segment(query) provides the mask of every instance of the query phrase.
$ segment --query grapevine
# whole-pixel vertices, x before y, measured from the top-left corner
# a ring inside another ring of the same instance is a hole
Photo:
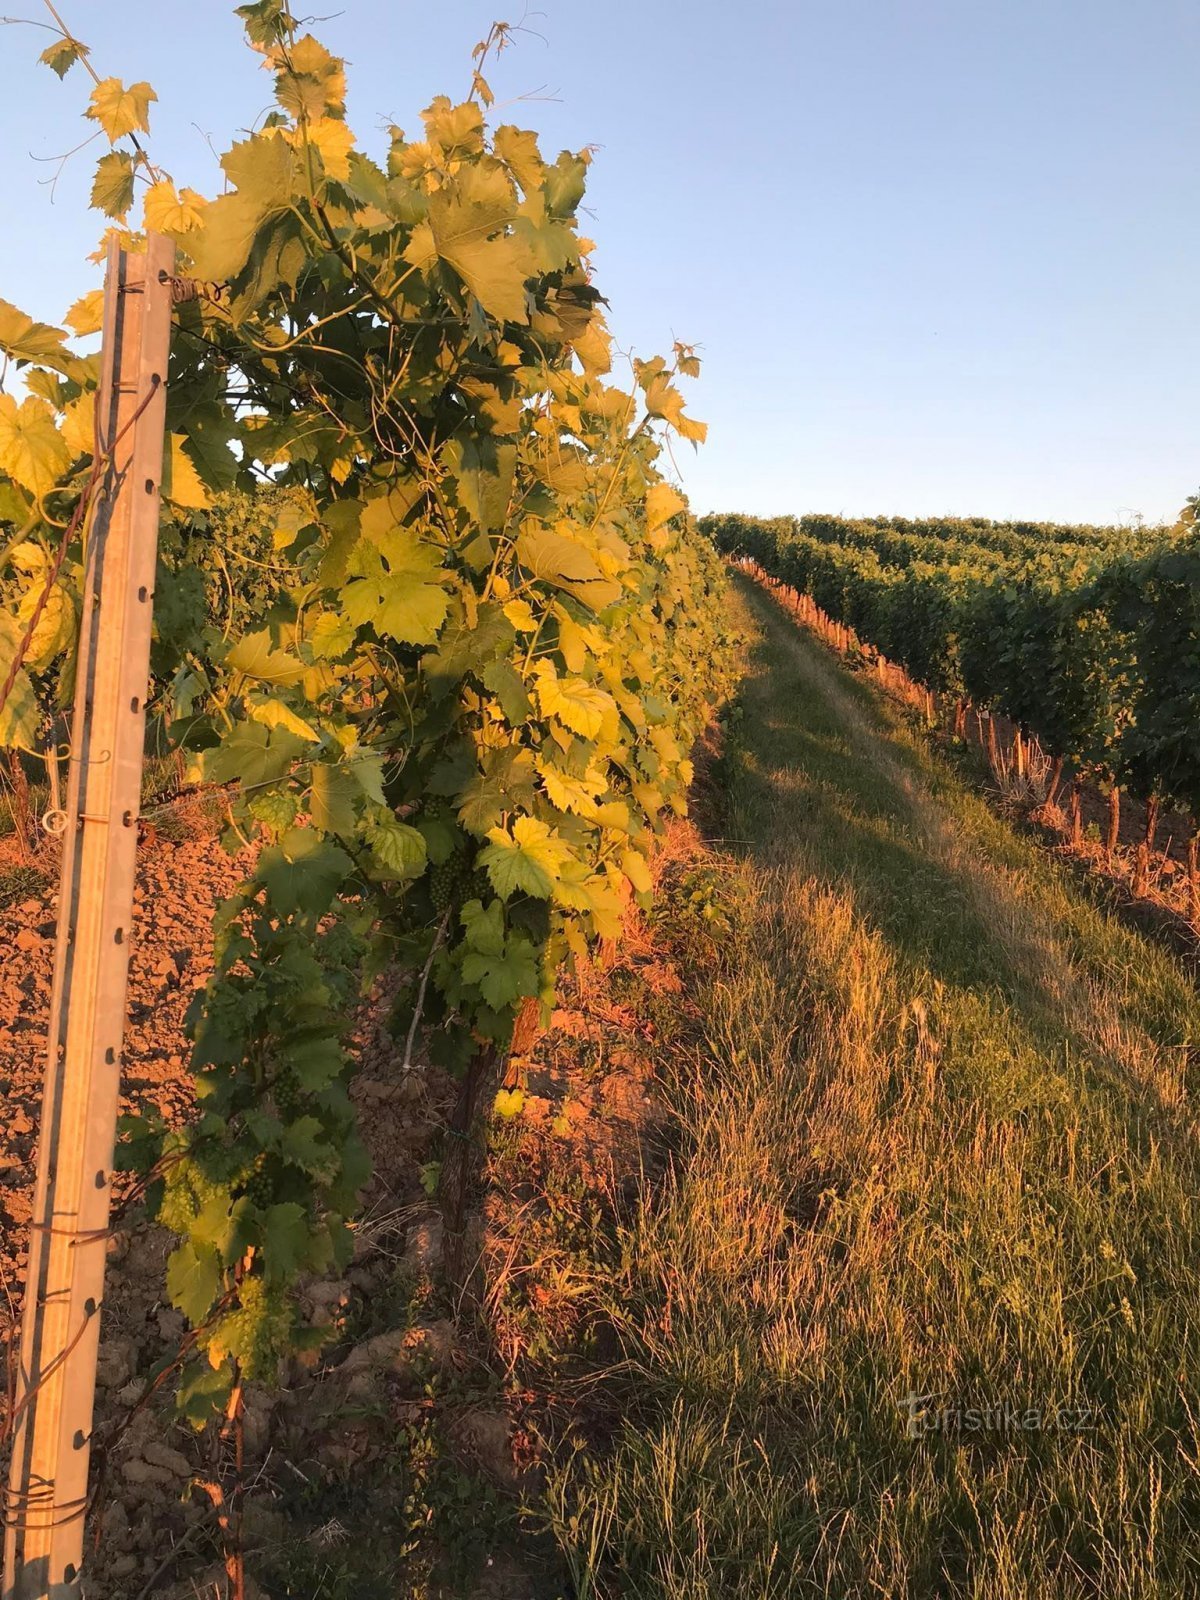
[[[685,810],[692,744],[732,671],[719,561],[659,464],[665,436],[702,441],[679,386],[700,370],[693,350],[631,364],[628,385],[613,382],[610,340],[579,220],[590,156],[544,156],[531,130],[491,125],[482,49],[468,100],[433,99],[416,140],[393,128],[381,160],[361,148],[345,118],[345,67],[276,0],[257,0],[237,13],[275,88],[275,110],[221,158],[228,189],[212,200],[176,183],[152,158],[150,86],[101,78],[86,111],[106,139],[92,198],[128,248],[152,228],[176,242],[180,272],[215,288],[177,305],[170,371],[158,631],[153,661],[155,734],[186,755],[191,777],[228,795],[228,843],[261,846],[253,872],[216,918],[216,975],[191,1010],[198,1115],[185,1131],[128,1123],[123,1158],[149,1180],[148,1201],[178,1241],[168,1264],[167,1292],[195,1329],[180,1402],[197,1424],[225,1406],[242,1377],[270,1378],[282,1358],[321,1334],[301,1326],[294,1289],[299,1277],[345,1261],[366,1162],[355,1132],[343,1035],[357,994],[388,963],[412,975],[400,1031],[423,1022],[434,1058],[459,1072],[506,1043],[523,1002],[551,1003],[556,972],[597,938],[618,936],[627,906],[649,895],[648,857],[663,814]],[[22,371],[28,397],[0,396],[0,520],[7,587],[0,613],[0,671],[14,663],[26,606],[89,475],[97,356],[78,354],[67,334],[0,303],[0,349]],[[79,544],[70,549],[0,719],[0,743],[32,750],[71,670]],[[66,316],[76,336],[99,327],[99,292],[86,293]],[[64,77],[78,56],[66,35],[45,58]]]

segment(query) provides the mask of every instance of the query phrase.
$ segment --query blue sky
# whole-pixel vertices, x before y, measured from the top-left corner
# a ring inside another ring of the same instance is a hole
[[[752,0],[735,7],[705,0],[531,0],[526,33],[489,73],[505,118],[539,129],[545,147],[597,145],[589,196],[598,275],[619,344],[647,356],[679,337],[699,344],[706,364],[690,408],[711,423],[708,445],[675,453],[695,508],[909,514],[963,513],[1077,520],[1169,519],[1200,482],[1200,204],[1200,99],[1193,84],[1200,51],[1200,8],[1189,0]],[[220,179],[205,133],[219,151],[266,106],[269,87],[224,0],[60,0],[100,72],[154,84],[153,154],[178,180],[215,193]],[[80,118],[89,86],[78,68],[62,83],[33,60],[50,35],[16,26],[0,30],[7,93],[0,100],[0,295],[51,321],[98,277],[84,259],[99,229],[85,205],[95,147],[70,159],[51,194],[46,163],[88,133]],[[341,0],[341,11],[314,30],[350,62],[350,120],[369,149],[390,119],[415,132],[420,108],[436,93],[466,91],[470,48],[497,14],[518,21],[498,0]]]

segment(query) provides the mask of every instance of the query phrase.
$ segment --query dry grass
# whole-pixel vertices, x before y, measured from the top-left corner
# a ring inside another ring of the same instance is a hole
[[[551,1482],[549,1516],[580,1594],[668,1600],[783,1596],[1109,1599],[1200,1594],[1197,1375],[1200,1371],[1200,1158],[1193,1115],[1200,1002],[1169,956],[1092,908],[1051,860],[997,819],[902,728],[899,718],[756,595],[748,597],[763,634],[744,696],[743,733],[727,759],[728,836],[752,842],[724,871],[737,926],[688,976],[701,1021],[660,1063],[680,1138],[669,1176],[648,1187],[595,1290],[633,1365],[609,1382],[624,1421],[603,1459],[578,1455]],[[907,1394],[960,1414],[911,1438]],[[974,1427],[966,1409],[1009,1408]]]

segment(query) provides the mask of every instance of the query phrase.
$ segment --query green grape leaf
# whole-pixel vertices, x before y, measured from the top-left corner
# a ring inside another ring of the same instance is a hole
[[[305,1262],[310,1241],[305,1209],[296,1202],[282,1202],[270,1206],[263,1219],[262,1238],[267,1280],[281,1283],[290,1281]]]
[[[508,936],[501,954],[472,951],[463,956],[462,975],[465,982],[478,986],[487,1004],[496,1010],[502,1010],[521,998],[537,995],[539,987],[539,972],[533,943],[521,933]]]
[[[463,826],[477,837],[485,837],[501,820],[505,812],[518,811],[532,806],[534,795],[534,759],[530,751],[515,745],[509,745],[484,753],[482,770],[472,777],[460,794],[458,816]]]
[[[485,602],[479,606],[473,627],[463,614],[452,618],[440,635],[437,650],[425,656],[421,663],[432,693],[436,698],[447,694],[470,672],[480,673],[510,648],[517,634],[502,607],[492,602]]]
[[[279,911],[286,914],[302,911],[320,915],[327,910],[337,888],[352,871],[353,862],[346,852],[324,839],[314,829],[292,828],[275,844],[264,849],[260,858],[258,872]]]
[[[368,831],[367,838],[375,861],[384,871],[401,880],[419,876],[425,867],[428,856],[426,838],[418,829],[393,819],[387,819],[373,825]]]
[[[202,768],[205,781],[218,784],[237,781],[247,788],[271,782],[283,776],[294,764],[305,749],[305,741],[286,728],[268,728],[256,722],[242,722],[226,735],[220,745],[203,753]]]
[[[357,819],[356,802],[362,792],[348,766],[323,763],[313,763],[311,776],[310,812],[314,827],[325,833],[349,836],[355,831]]]
[[[531,714],[532,704],[524,683],[516,668],[506,661],[494,661],[483,670],[482,679],[487,688],[497,696],[507,721],[514,727],[524,723]]]
[[[224,1359],[214,1368],[208,1358],[188,1362],[182,1371],[176,1395],[177,1411],[199,1432],[225,1410],[232,1393],[234,1378],[232,1364]]]
[[[166,1288],[171,1301],[195,1326],[206,1320],[220,1292],[223,1281],[221,1258],[216,1248],[208,1243],[185,1241],[168,1258],[166,1272]]]
[[[287,1160],[311,1175],[320,1178],[330,1177],[337,1166],[336,1152],[325,1142],[323,1125],[317,1117],[308,1115],[286,1125],[279,1146],[281,1155]]]
[[[341,1072],[345,1059],[337,1038],[328,1034],[318,1034],[311,1037],[289,1040],[286,1046],[286,1060],[288,1068],[306,1092],[317,1093],[327,1087]]]

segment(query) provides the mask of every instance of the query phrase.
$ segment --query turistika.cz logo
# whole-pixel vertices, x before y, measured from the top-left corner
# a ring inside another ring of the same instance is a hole
[[[910,1392],[902,1397],[900,1404],[906,1415],[906,1430],[908,1438],[918,1438],[928,1434],[1015,1434],[1048,1431],[1072,1432],[1085,1431],[1096,1426],[1099,1413],[1094,1403],[1085,1400],[1053,1407],[1024,1406],[1007,1399],[981,1404],[943,1403],[945,1391],[922,1394]]]

